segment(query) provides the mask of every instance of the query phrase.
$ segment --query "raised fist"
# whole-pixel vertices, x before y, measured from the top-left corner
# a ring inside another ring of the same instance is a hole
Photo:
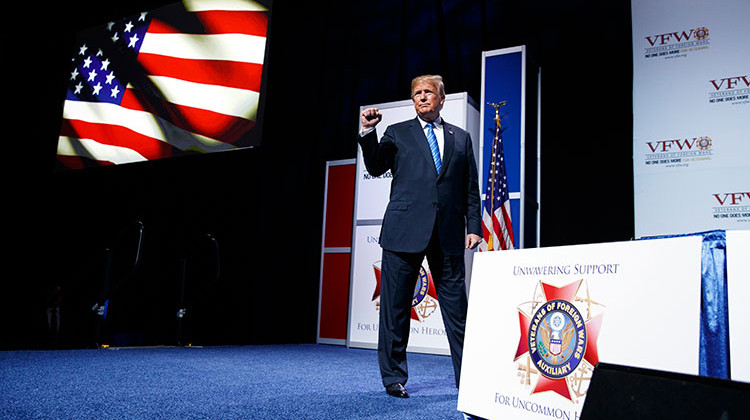
[[[382,118],[382,114],[380,112],[377,108],[368,108],[363,110],[360,117],[361,121],[362,129],[363,130],[369,129],[376,126],[380,122]]]

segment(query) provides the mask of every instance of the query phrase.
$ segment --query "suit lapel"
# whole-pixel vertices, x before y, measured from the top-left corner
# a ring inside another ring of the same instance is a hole
[[[443,118],[444,149],[442,160],[442,169],[440,175],[441,178],[446,171],[449,165],[454,150],[455,144],[455,137],[454,130],[453,126],[445,122]]]

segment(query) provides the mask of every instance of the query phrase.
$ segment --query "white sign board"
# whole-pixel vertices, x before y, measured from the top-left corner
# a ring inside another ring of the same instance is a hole
[[[512,418],[579,418],[594,365],[597,361],[692,374],[698,374],[701,286],[701,236],[666,239],[481,253],[475,255],[458,406],[458,410],[489,419]]]

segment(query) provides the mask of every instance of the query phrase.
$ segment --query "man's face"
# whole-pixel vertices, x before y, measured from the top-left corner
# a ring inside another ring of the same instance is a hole
[[[412,97],[417,114],[424,120],[430,122],[437,118],[443,106],[445,99],[438,94],[436,86],[428,82],[420,82],[414,86],[412,93]]]

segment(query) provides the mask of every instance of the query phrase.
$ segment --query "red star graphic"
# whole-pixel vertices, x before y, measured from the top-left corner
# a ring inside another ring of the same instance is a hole
[[[376,286],[373,295],[372,299],[373,301],[379,297],[380,295],[381,273],[381,268],[373,263],[374,272],[376,280]]]
[[[584,360],[594,366],[599,362],[597,343],[602,321],[602,314],[585,322],[586,330],[586,348],[584,356]],[[546,301],[557,300],[564,300],[568,302],[574,302],[575,296],[583,280],[579,280],[563,287],[557,287],[544,283],[542,283]],[[572,401],[568,387],[566,378],[554,379],[548,378],[539,373],[539,377],[532,394],[547,391],[552,391]],[[531,319],[519,309],[519,322],[521,334],[514,361],[523,355],[529,352],[528,341],[528,335],[531,322]]]
[[[587,335],[587,347],[584,356],[584,360],[588,361],[593,367],[599,362],[598,352],[598,347],[597,343],[602,321],[602,315],[599,315],[585,322]]]
[[[532,392],[532,394],[547,391],[551,391],[555,392],[564,397],[571,400],[570,393],[568,388],[566,378],[556,379],[551,379],[544,376],[540,374],[535,388]]]
[[[578,289],[582,281],[581,280],[559,288],[548,284],[542,283],[543,288],[545,296],[547,301],[556,300],[564,300],[569,302],[573,302]]]
[[[376,281],[376,286],[373,295],[372,299],[373,301],[379,297],[380,297],[381,279],[381,268],[377,265],[373,263],[373,267]],[[428,286],[427,295],[437,300],[437,295],[432,276],[431,272],[427,272],[428,282]],[[415,307],[411,307],[411,319],[416,320],[420,320],[420,319],[416,311]]]
[[[520,331],[521,335],[514,361],[518,359],[521,356],[529,351],[528,344],[528,334],[530,326],[531,320],[524,313],[519,310],[519,315]]]

